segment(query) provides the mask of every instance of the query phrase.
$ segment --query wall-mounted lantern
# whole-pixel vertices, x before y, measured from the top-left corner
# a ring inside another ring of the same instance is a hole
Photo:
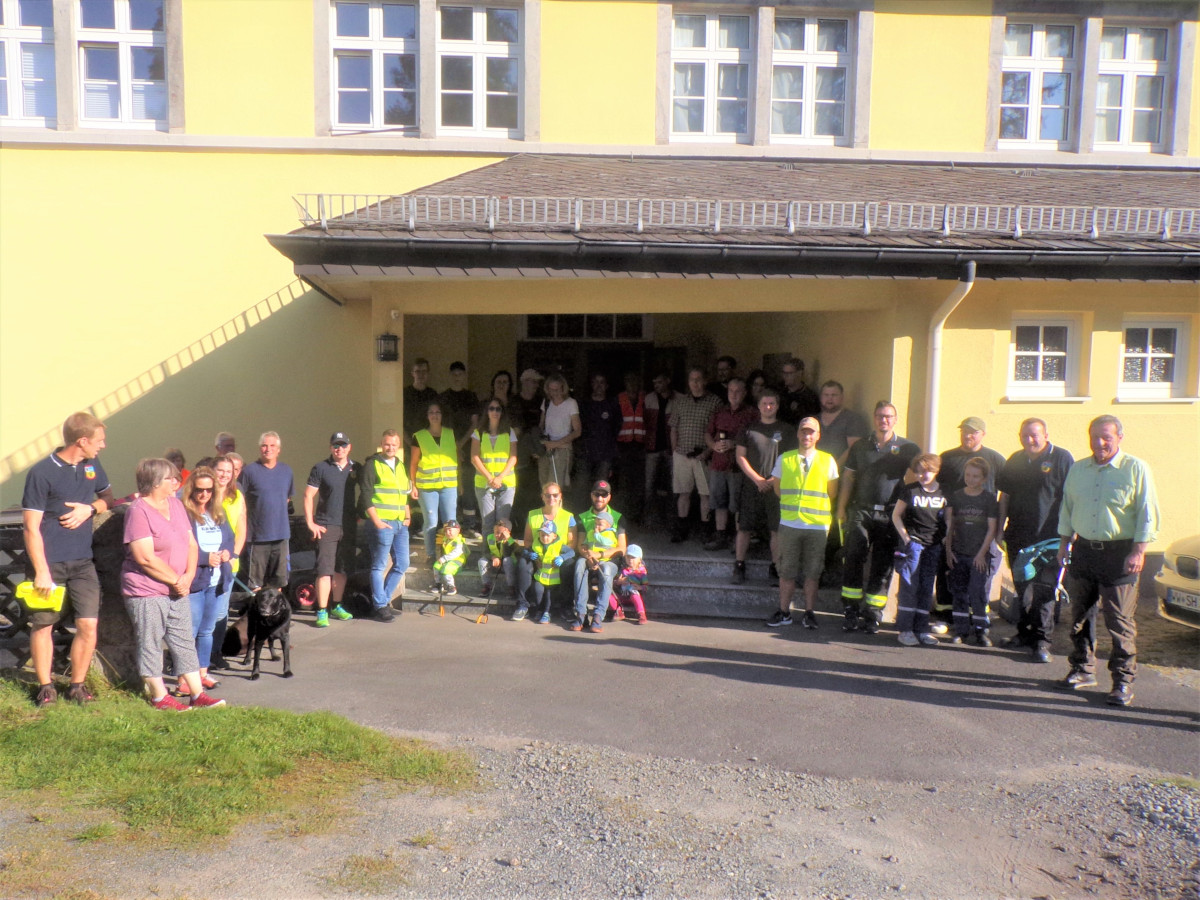
[[[376,359],[380,362],[394,362],[399,360],[399,340],[398,336],[389,332],[377,336],[376,341]]]

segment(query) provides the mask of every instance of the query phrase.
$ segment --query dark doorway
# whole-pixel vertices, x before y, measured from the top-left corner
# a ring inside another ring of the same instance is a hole
[[[685,381],[686,347],[656,347],[648,341],[598,341],[524,340],[517,343],[517,372],[532,367],[547,376],[559,372],[566,378],[574,397],[585,397],[590,391],[590,376],[596,373],[604,374],[614,395],[622,390],[624,373],[636,370],[642,377],[644,388],[648,389],[653,375],[660,371],[668,371],[676,390],[681,389]]]

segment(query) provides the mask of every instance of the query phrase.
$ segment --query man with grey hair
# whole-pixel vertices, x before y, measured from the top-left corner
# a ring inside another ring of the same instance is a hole
[[[1135,699],[1132,687],[1136,674],[1136,613],[1139,576],[1143,570],[1146,546],[1157,538],[1159,511],[1151,472],[1144,462],[1121,451],[1123,428],[1116,416],[1102,415],[1088,425],[1091,456],[1074,462],[1067,476],[1058,522],[1060,565],[1069,562],[1066,581],[1071,603],[1072,669],[1061,685],[1069,691],[1096,685],[1095,664],[1096,627],[1092,609],[1099,604],[1113,642],[1109,665],[1114,687],[1106,699],[1109,705],[1127,707]]]
[[[216,456],[221,457],[236,451],[236,440],[233,434],[225,431],[221,431],[217,433],[214,441],[214,445]]]
[[[259,438],[260,458],[244,467],[239,480],[246,501],[249,551],[249,586],[254,590],[269,586],[283,588],[288,582],[288,568],[290,528],[289,509],[294,488],[292,469],[280,460],[281,442],[278,432],[268,431]]]

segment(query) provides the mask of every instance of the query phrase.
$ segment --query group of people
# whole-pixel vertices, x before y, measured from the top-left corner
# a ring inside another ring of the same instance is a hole
[[[1157,502],[1148,467],[1121,451],[1121,423],[1102,415],[1088,429],[1093,456],[1078,462],[1050,441],[1046,421],[1032,417],[1020,425],[1021,450],[1006,458],[984,446],[985,423],[974,416],[962,421],[960,446],[936,456],[895,433],[896,406],[884,400],[873,410],[873,428],[844,404],[844,388],[834,380],[809,390],[800,360],[786,361],[782,391],[770,386],[760,371],[740,379],[733,358],[721,357],[713,384],[698,367],[688,373],[687,393],[676,393],[663,373],[646,394],[635,373],[612,404],[602,375],[592,379],[591,407],[574,401],[562,376],[523,371],[515,393],[511,374],[499,371],[483,404],[465,387],[465,366],[451,365],[452,389],[439,394],[428,386],[428,362],[416,360],[405,396],[405,432],[385,430],[378,451],[359,464],[346,433],[333,433],[328,457],[312,467],[303,492],[304,520],[316,546],[317,627],[352,616],[341,603],[355,560],[359,520],[366,520],[373,618],[387,622],[408,567],[413,503],[421,508],[423,548],[441,591],[456,592],[454,577],[468,561],[458,511],[479,516],[484,551],[478,564],[487,597],[502,579],[516,603],[513,618],[548,623],[556,585],[567,586],[570,628],[601,632],[608,614],[648,621],[641,590],[648,580],[641,548],[628,542],[624,516],[612,507],[615,481],[641,521],[662,469],[669,464],[676,514],[671,540],[686,541],[693,492],[699,494],[703,545],[711,551],[734,544],[733,582],[745,581],[747,552],[756,533],[768,538],[780,603],[768,626],[790,625],[794,589],[803,590],[805,627],[818,628],[815,609],[819,580],[840,543],[845,557],[841,592],[845,631],[878,632],[893,570],[899,573],[898,638],[904,645],[937,644],[936,633],[990,647],[987,601],[1003,541],[1024,608],[1015,642],[1048,663],[1056,597],[1065,563],[1074,646],[1064,687],[1094,686],[1097,603],[1113,636],[1111,703],[1128,705],[1136,672],[1136,580],[1157,530]],[[125,518],[126,559],[120,582],[138,639],[140,671],[152,703],[166,710],[220,705],[211,695],[235,577],[251,590],[288,585],[292,475],[275,431],[261,435],[258,459],[244,465],[231,435],[221,432],[213,450],[189,472],[167,458],[141,460],[136,473],[138,492]],[[41,595],[63,584],[76,621],[68,697],[81,703],[93,699],[83,683],[95,644],[100,589],[91,560],[91,518],[116,502],[97,456],[105,444],[104,424],[79,412],[64,423],[64,445],[29,470],[23,504],[30,580]],[[584,450],[590,504],[578,517],[565,510],[563,492],[573,473],[573,445],[601,422],[613,439],[609,451]],[[53,703],[50,629],[63,611],[42,608],[29,616],[38,705]],[[161,644],[166,639],[179,680],[173,697],[163,682]],[[518,490],[533,484],[541,503],[514,519]],[[407,466],[400,451],[405,437],[411,450]]]

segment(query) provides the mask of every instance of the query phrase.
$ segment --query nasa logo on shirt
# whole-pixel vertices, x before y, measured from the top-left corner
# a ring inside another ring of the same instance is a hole
[[[84,468],[85,477],[89,480],[94,480],[96,477],[96,473],[94,465],[90,464],[86,464]]]

